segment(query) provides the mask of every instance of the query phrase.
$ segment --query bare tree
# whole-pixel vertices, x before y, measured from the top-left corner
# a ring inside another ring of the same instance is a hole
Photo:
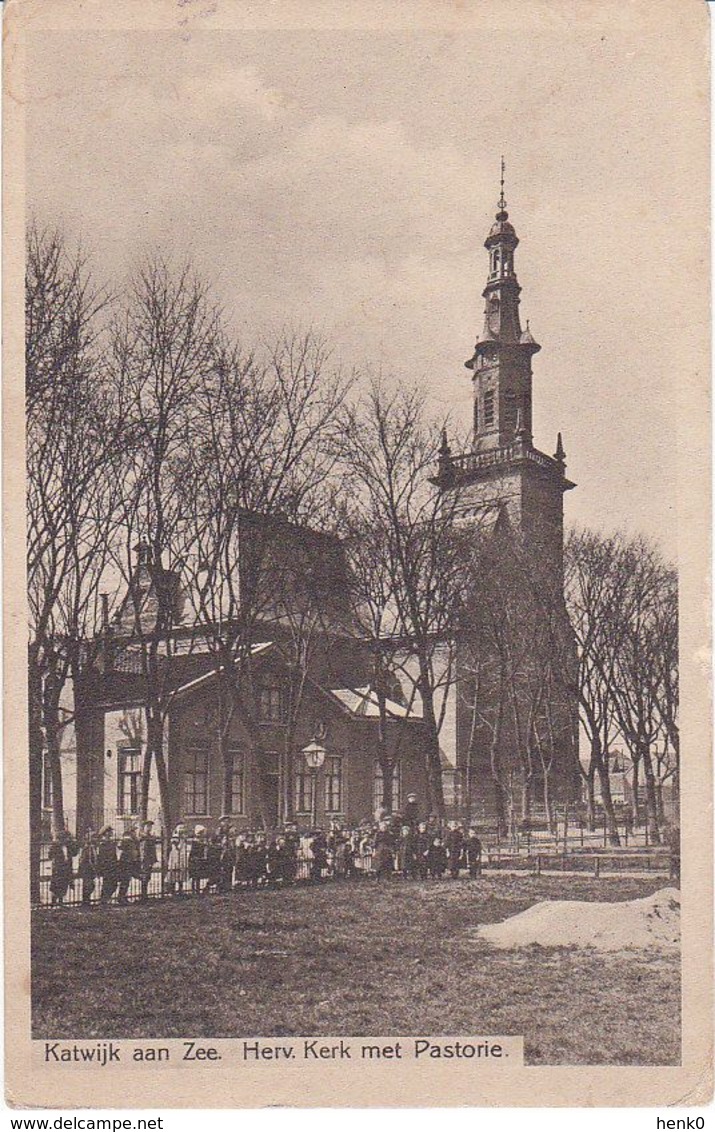
[[[623,604],[611,610],[615,660],[612,691],[619,728],[629,748],[634,770],[634,795],[637,800],[639,766],[643,770],[647,820],[652,840],[659,844],[662,819],[659,809],[654,759],[656,745],[662,733],[662,699],[659,695],[659,685],[653,674],[663,670],[662,640],[656,626],[664,587],[669,575],[659,551],[645,539],[639,537],[626,542],[615,566],[624,596]]]
[[[343,427],[343,459],[354,508],[362,515],[365,525],[383,533],[377,548],[383,560],[380,568],[388,570],[395,613],[394,644],[400,643],[403,659],[400,669],[416,690],[427,734],[426,773],[429,806],[441,814],[444,810],[439,737],[446,710],[447,694],[454,680],[454,627],[461,594],[459,586],[459,563],[453,522],[454,498],[438,491],[430,482],[441,446],[441,428],[426,423],[423,398],[418,392],[401,388],[388,393],[380,382],[375,380],[366,396],[346,412]]]
[[[379,807],[387,813],[393,812],[395,772],[414,709],[417,689],[415,681],[409,676],[406,681],[410,694],[406,704],[399,676],[406,658],[404,642],[400,636],[395,586],[395,578],[390,551],[390,536],[385,527],[369,522],[363,512],[355,509],[351,500],[343,502],[340,529],[346,545],[350,566],[350,595],[353,618],[352,627],[359,637],[369,648],[371,660],[370,688],[378,707],[377,742],[377,759],[381,771],[382,793]],[[391,699],[404,707],[404,714],[397,717],[388,704]]]
[[[201,438],[193,447],[182,473],[180,496],[186,520],[186,560],[187,592],[216,676],[218,709],[217,740],[224,772],[224,808],[229,809],[233,769],[229,733],[235,716],[251,738],[250,760],[260,776],[265,760],[255,677],[256,642],[278,632],[288,657],[291,680],[286,701],[289,744],[301,708],[311,650],[328,617],[324,584],[315,574],[315,561],[320,555],[304,525],[312,521],[323,526],[335,452],[334,434],[338,412],[350,382],[331,364],[327,346],[314,335],[285,334],[256,357],[228,347],[197,390],[197,411],[203,423]],[[291,816],[293,754],[286,746],[279,767],[281,807],[284,817]],[[262,802],[262,818],[268,819]]]
[[[102,355],[101,316],[108,298],[94,283],[82,252],[70,252],[60,231],[42,230],[33,224],[28,231],[25,296],[26,332],[27,505],[27,567],[30,622],[29,659],[31,826],[35,859],[40,827],[40,789],[44,746],[51,785],[53,829],[64,828],[65,810],[60,752],[62,732],[74,720],[79,748],[82,742],[80,691],[82,641],[94,631],[97,597],[116,518],[117,496],[109,465],[123,428],[109,405]],[[65,693],[71,675],[74,694],[74,707]]]
[[[666,567],[663,571],[653,610],[651,630],[654,638],[652,681],[656,707],[661,723],[662,754],[656,756],[659,794],[663,784],[668,778],[672,781],[675,798],[679,798],[680,758],[678,711],[679,706],[678,581],[676,572]]]
[[[608,753],[612,740],[620,733],[628,747],[632,768],[633,807],[636,824],[640,823],[640,777],[643,773],[647,819],[653,839],[658,842],[662,815],[657,781],[675,775],[678,756],[677,716],[677,584],[674,572],[667,567],[657,549],[641,537],[629,538],[621,534],[606,537],[587,531],[572,535],[567,545],[567,591],[570,616],[579,647],[579,697],[582,723],[590,741],[590,763],[583,772],[592,791],[593,773],[598,775],[601,795],[611,838],[617,836],[610,786]],[[673,764],[666,759],[671,751]]]
[[[556,760],[563,769],[573,756],[568,694],[559,678],[560,665],[570,649],[562,595],[556,591],[551,570],[541,570],[538,555],[502,514],[493,530],[483,529],[466,547],[463,587],[465,604],[460,623],[461,661],[460,697],[467,710],[469,722],[468,769],[473,766],[478,747],[488,735],[489,761],[498,826],[502,833],[519,821],[530,823],[533,806],[541,799],[547,822],[553,828],[552,779]]]
[[[565,548],[565,573],[568,610],[578,649],[578,666],[575,690],[578,696],[581,723],[589,743],[588,759],[585,764],[579,764],[587,791],[587,820],[591,829],[595,829],[595,781],[597,777],[611,844],[620,842],[611,792],[608,753],[618,730],[616,701],[614,693],[619,634],[618,619],[624,609],[626,578],[620,567],[623,553],[623,540],[619,534],[606,538],[589,531],[571,533]]]
[[[124,596],[115,616],[115,630],[123,639],[123,663],[141,680],[147,740],[142,767],[140,814],[146,816],[152,767],[156,768],[165,832],[170,832],[172,818],[164,744],[164,727],[176,681],[177,634],[184,617],[182,586],[186,533],[178,486],[201,423],[196,416],[196,393],[218,365],[223,337],[219,312],[210,300],[208,289],[187,263],[177,268],[157,255],[141,265],[130,286],[122,314],[112,327],[111,371],[117,409],[126,421],[128,441],[118,473],[121,482],[122,530],[113,547],[113,563],[122,581]]]

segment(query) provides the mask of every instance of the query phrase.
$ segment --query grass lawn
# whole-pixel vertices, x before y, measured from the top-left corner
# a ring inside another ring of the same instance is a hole
[[[543,899],[622,900],[643,896],[663,886],[663,880],[498,876],[471,882],[353,882],[135,906],[34,912],[33,928],[33,1037],[54,1039],[282,1036],[307,1035],[524,1035],[528,1064],[677,1064],[680,1059],[680,965],[677,959],[636,951],[611,955],[572,948],[540,948],[498,952],[474,939],[469,930],[480,923],[500,921]]]

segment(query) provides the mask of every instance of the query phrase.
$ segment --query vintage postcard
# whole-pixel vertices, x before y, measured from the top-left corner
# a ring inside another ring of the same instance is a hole
[[[245,0],[8,0],[4,14],[4,472],[6,1081],[8,1104],[29,1107],[705,1105],[712,1091],[709,228],[709,13],[702,0],[281,0],[260,6]]]

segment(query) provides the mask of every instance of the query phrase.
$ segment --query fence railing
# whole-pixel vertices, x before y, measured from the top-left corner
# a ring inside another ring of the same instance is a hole
[[[668,847],[658,847],[650,850],[580,852],[570,853],[534,853],[529,855],[490,850],[486,855],[485,868],[489,869],[523,873],[538,876],[546,872],[552,872],[591,875],[597,878],[603,874],[634,875],[649,874],[676,877],[679,869]]]
[[[40,865],[39,901],[41,907],[60,903],[68,906],[87,905],[91,906],[106,903],[130,903],[145,899],[156,900],[181,892],[187,894],[192,891],[191,878],[187,869],[179,887],[170,879],[164,866],[162,844],[156,840],[157,862],[142,876],[137,867],[130,869],[120,861],[108,874],[89,877],[75,861],[69,883],[56,882],[55,887],[63,889],[61,901],[57,899],[57,892],[53,892],[53,869],[47,847],[43,847]],[[345,877],[358,877],[373,874],[373,852],[367,848],[352,856],[346,867],[331,853],[327,853],[327,863],[319,868],[319,877],[314,858],[310,852],[299,851],[296,858],[293,880],[301,883]],[[232,874],[231,887],[264,887],[284,883],[281,873],[266,869],[250,880],[241,878],[237,870]],[[197,878],[200,891],[212,886],[211,880],[203,875]]]
[[[501,846],[485,845],[478,872],[509,872],[537,876],[547,873],[577,874],[586,876],[647,874],[677,877],[678,863],[667,846],[614,850],[596,850],[516,852]],[[163,865],[161,844],[157,843],[158,861],[143,877],[118,865],[107,880],[100,875],[89,881],[76,866],[59,903],[71,906],[94,906],[105,903],[133,903],[142,900],[156,900],[221,886],[203,876],[193,886],[187,870],[180,886],[167,876]],[[371,847],[365,847],[345,861],[328,852],[326,863],[316,867],[316,861],[310,852],[299,850],[288,882],[282,873],[265,869],[247,879],[237,870],[230,875],[230,889],[279,887],[287,883],[304,883],[340,879],[357,879],[374,875],[373,854]],[[46,855],[42,857],[38,905],[46,907],[58,902],[53,890],[52,865]],[[459,870],[467,870],[466,861],[461,861]],[[399,871],[398,861],[395,857],[394,870]]]

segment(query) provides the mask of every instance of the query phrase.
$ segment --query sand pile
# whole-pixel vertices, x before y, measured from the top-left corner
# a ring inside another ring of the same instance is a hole
[[[547,901],[538,903],[525,911],[499,923],[486,925],[478,929],[479,938],[498,948],[514,948],[537,944],[546,947],[574,946],[595,948],[605,951],[618,951],[628,948],[649,948],[664,951],[677,951],[680,943],[680,892],[674,888],[664,888],[644,898],[622,902]]]

